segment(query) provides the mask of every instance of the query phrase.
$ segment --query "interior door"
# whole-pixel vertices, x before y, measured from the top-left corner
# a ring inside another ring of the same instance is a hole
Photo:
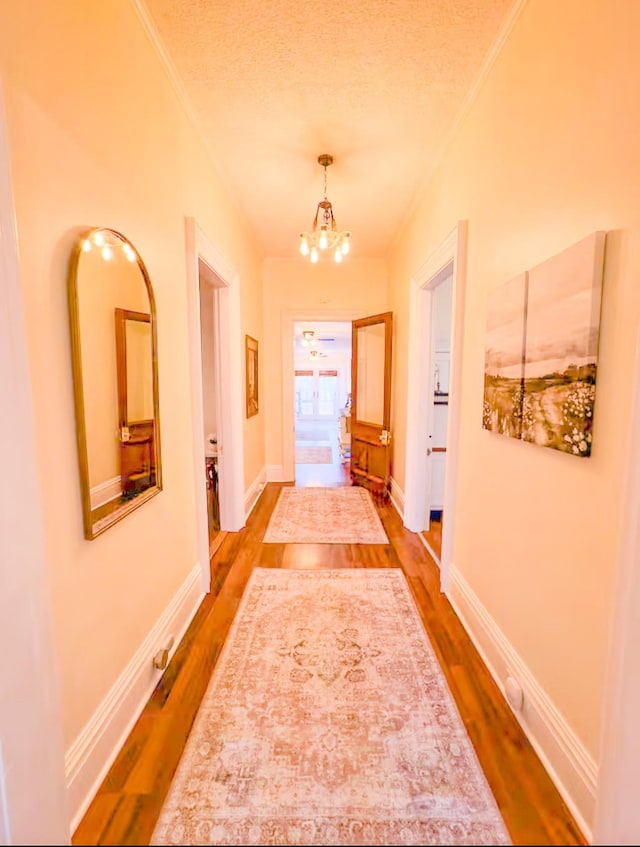
[[[392,342],[392,312],[380,314],[352,321],[352,387],[350,472],[352,483],[366,487],[374,494],[386,499],[389,495],[390,475],[390,439],[391,364]]]

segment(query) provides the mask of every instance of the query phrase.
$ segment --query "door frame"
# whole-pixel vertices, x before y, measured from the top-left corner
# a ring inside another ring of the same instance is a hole
[[[244,444],[243,440],[244,418],[244,373],[240,307],[239,274],[204,233],[193,217],[185,217],[189,359],[194,492],[196,509],[197,550],[201,571],[201,584],[207,593],[210,589],[210,563],[206,490],[205,481],[205,447],[202,376],[200,313],[200,260],[208,267],[219,281],[214,290],[214,365],[217,377],[214,388],[218,422],[218,460],[220,523],[220,531],[239,531],[245,524],[244,491]]]
[[[438,353],[437,344],[438,340],[433,330],[435,313],[434,306],[434,293],[453,275],[453,261],[449,261],[436,276],[430,279],[426,286],[431,295],[430,299],[428,320],[430,329],[430,347],[424,373],[428,374],[429,384],[425,406],[426,420],[427,442],[432,438],[435,428],[435,389],[436,358]],[[430,532],[430,513],[434,509],[433,484],[434,454],[438,448],[431,446],[431,459],[427,464],[426,484],[423,489],[424,495],[423,529]],[[429,543],[425,542],[427,547],[435,560],[439,563],[439,558]],[[453,318],[453,309],[451,308],[449,316],[449,328],[451,332]],[[447,446],[445,442],[445,451],[444,460],[446,481],[447,457]],[[435,509],[444,509],[444,503],[440,506],[436,505]],[[449,343],[449,358],[451,358],[450,341]],[[447,399],[447,421],[448,419],[448,397]]]
[[[456,226],[411,276],[409,284],[409,336],[406,449],[404,526],[419,534],[424,528],[426,509],[426,491],[425,482],[428,472],[426,449],[428,434],[428,402],[433,393],[432,370],[429,365],[433,346],[431,317],[433,296],[432,289],[452,264],[452,315],[449,405],[447,432],[447,447],[440,574],[441,590],[448,591],[450,579],[452,545],[454,533],[459,437],[461,418],[462,353],[463,347],[467,244],[467,221],[459,221]],[[424,390],[424,373],[428,374],[429,386]]]
[[[640,824],[640,812],[637,801],[637,777],[640,758],[640,737],[637,731],[637,712],[640,701],[640,657],[637,646],[640,629],[640,528],[637,518],[640,507],[640,442],[637,437],[640,426],[640,332],[636,336],[633,382],[633,402],[626,448],[627,459],[621,510],[621,525],[615,571],[614,613],[609,645],[601,739],[601,752],[591,844],[633,843]]]
[[[350,322],[360,316],[361,310],[316,309],[283,311],[282,316],[282,437],[282,477],[282,481],[291,482],[295,481],[295,404],[294,381],[295,362],[294,341],[294,323],[302,321],[310,322],[335,321]]]

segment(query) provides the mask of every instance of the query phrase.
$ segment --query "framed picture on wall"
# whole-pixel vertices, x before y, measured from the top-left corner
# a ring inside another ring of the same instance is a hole
[[[259,410],[258,399],[258,341],[246,334],[245,339],[246,367],[246,417],[248,418],[257,414]]]

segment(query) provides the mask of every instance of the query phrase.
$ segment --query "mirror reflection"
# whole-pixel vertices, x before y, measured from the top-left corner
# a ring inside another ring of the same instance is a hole
[[[71,268],[69,294],[79,459],[85,529],[85,536],[92,539],[160,490],[159,433],[155,308],[152,286],[143,262],[129,241],[114,229],[97,228],[83,235],[75,248]]]
[[[357,389],[356,402],[357,417],[359,421],[379,426],[384,426],[384,389],[385,357],[385,323],[357,327]]]

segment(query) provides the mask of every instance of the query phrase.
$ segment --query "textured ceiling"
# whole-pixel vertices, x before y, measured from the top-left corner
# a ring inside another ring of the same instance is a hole
[[[351,229],[353,257],[384,257],[465,102],[512,6],[513,0],[327,0],[317,3],[288,0],[139,0],[173,69],[225,183],[254,230],[267,257],[297,256],[299,231],[311,228],[316,205],[323,197],[323,170],[316,160],[321,152],[334,155],[334,162],[327,170],[327,196],[332,203],[339,229]]]

